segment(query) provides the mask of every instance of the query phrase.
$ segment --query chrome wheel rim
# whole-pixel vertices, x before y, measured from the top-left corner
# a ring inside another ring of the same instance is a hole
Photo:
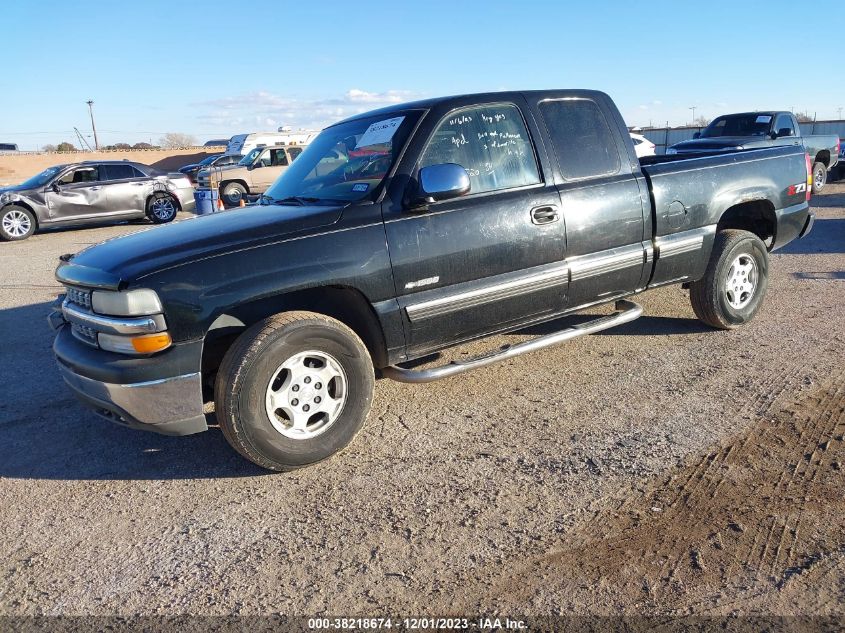
[[[167,220],[173,217],[176,212],[175,206],[172,199],[168,198],[157,198],[152,205],[152,212],[159,220]]]
[[[32,227],[32,223],[28,215],[22,211],[12,210],[3,215],[2,224],[3,230],[9,235],[15,237],[22,237],[29,233]]]
[[[239,203],[243,195],[242,191],[236,187],[232,187],[225,192],[225,196],[231,203],[235,204]]]
[[[345,371],[335,358],[325,352],[309,350],[290,357],[273,372],[266,389],[265,406],[268,418],[274,429],[283,436],[297,440],[309,439],[321,434],[331,427],[340,416],[348,397],[348,382]]]
[[[754,296],[758,283],[758,271],[756,262],[752,256],[747,254],[737,256],[731,265],[726,276],[725,293],[729,305],[735,309],[742,309],[750,303]]]
[[[820,167],[815,170],[814,180],[817,184],[822,185],[825,183],[826,175],[826,170],[824,167]]]

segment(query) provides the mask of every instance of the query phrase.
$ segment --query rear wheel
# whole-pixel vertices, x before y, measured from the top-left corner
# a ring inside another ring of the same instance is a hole
[[[219,369],[215,386],[215,403],[217,419],[227,441],[246,458],[267,469],[281,471],[294,469],[318,462],[331,456],[349,444],[362,426],[369,411],[374,385],[373,367],[366,347],[352,330],[334,319],[312,312],[287,312],[264,320],[248,329],[227,352]]]
[[[175,199],[170,194],[156,194],[148,201],[147,210],[147,215],[150,220],[157,224],[166,223],[172,221],[177,216],[178,206]]]
[[[238,206],[242,200],[246,202],[247,190],[241,183],[235,182],[230,182],[223,185],[222,190],[222,196],[226,205],[233,206]]]
[[[27,208],[17,205],[12,204],[4,207],[0,211],[0,239],[7,241],[16,241],[25,239],[29,237],[35,232],[36,226],[36,221],[34,216]]]
[[[768,254],[765,246],[758,236],[746,231],[736,230],[723,230],[716,235],[712,254],[704,277],[690,285],[690,300],[696,316],[705,323],[718,329],[733,329],[751,320],[760,308],[767,289],[768,279]]]
[[[827,168],[824,163],[819,162],[815,162],[813,168],[813,180],[812,189],[814,194],[819,194],[824,187],[827,181]]]

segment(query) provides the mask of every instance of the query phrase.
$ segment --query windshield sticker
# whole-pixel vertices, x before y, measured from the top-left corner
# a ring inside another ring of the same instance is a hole
[[[406,117],[402,116],[376,122],[370,125],[359,140],[356,146],[358,148],[381,144],[390,142],[396,131]]]
[[[356,183],[358,184],[354,184],[352,188],[352,192],[362,193],[367,191],[369,188],[369,183]]]
[[[756,119],[755,123],[762,124],[767,124],[771,122],[772,117],[769,115],[759,115]]]

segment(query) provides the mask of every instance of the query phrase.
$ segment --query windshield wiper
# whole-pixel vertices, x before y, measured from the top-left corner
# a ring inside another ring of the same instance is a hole
[[[281,204],[295,204],[299,206],[303,206],[307,204],[312,204],[320,201],[320,198],[303,196],[291,196],[281,199],[277,200],[270,198],[272,203]]]

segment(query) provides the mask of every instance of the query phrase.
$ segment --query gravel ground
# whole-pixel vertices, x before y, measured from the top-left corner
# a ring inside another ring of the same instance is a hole
[[[370,420],[351,447],[329,462],[290,474],[265,474],[231,452],[217,428],[192,437],[169,438],[116,427],[84,410],[63,386],[52,359],[45,314],[59,289],[51,276],[59,255],[139,228],[124,226],[47,233],[21,243],[0,244],[0,329],[7,338],[0,352],[0,505],[0,614],[293,614],[304,615],[479,614],[823,614],[845,617],[845,444],[845,319],[845,185],[834,184],[813,201],[819,218],[811,235],[773,256],[769,294],[757,319],[737,332],[713,332],[695,321],[685,290],[672,286],[639,296],[646,316],[626,326],[426,387],[379,381]],[[489,343],[460,347],[454,354],[474,354]],[[495,345],[520,340],[523,334],[497,337]]]

